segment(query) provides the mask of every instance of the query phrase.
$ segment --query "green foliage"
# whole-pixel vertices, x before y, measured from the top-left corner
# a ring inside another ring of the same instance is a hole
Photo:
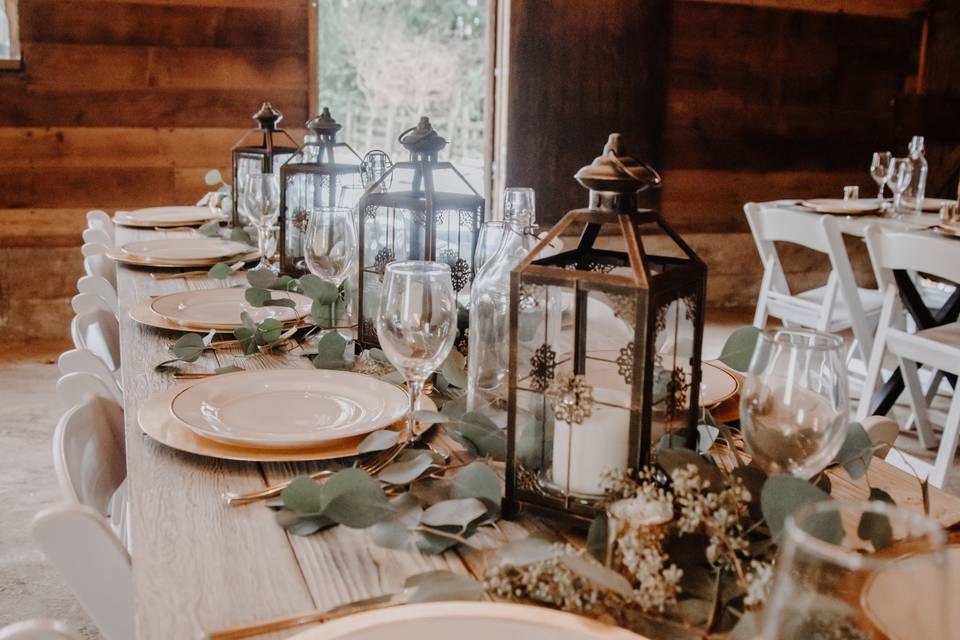
[[[212,186],[217,185],[223,183],[223,179],[220,171],[216,169],[212,169],[206,173],[204,177],[204,181],[207,186]]]
[[[182,335],[168,351],[173,358],[160,363],[155,368],[159,371],[165,370],[172,365],[180,362],[191,363],[197,361],[209,346],[216,332],[211,330],[208,334],[202,336],[195,333],[189,333]]]
[[[757,327],[748,326],[735,330],[728,338],[718,359],[729,367],[738,371],[744,372],[748,370],[760,331]]]
[[[207,237],[220,237],[220,222],[216,220],[213,220],[202,225],[197,229],[198,233]]]
[[[230,276],[232,272],[230,264],[223,262],[219,262],[208,270],[208,277],[215,279],[224,279]]]
[[[346,361],[344,357],[347,346],[352,342],[335,331],[331,331],[322,336],[317,343],[317,354],[313,359],[314,366],[319,369],[342,369],[346,367]]]
[[[775,476],[768,479],[763,486],[761,498],[762,511],[774,542],[779,542],[782,535],[786,518],[802,505],[830,499],[829,495],[805,480],[790,476]],[[835,511],[816,518],[816,522],[811,521],[811,526],[805,530],[819,539],[837,544],[843,539],[843,528],[838,515]]]
[[[857,480],[865,475],[873,455],[875,448],[867,433],[859,423],[849,423],[844,443],[834,459],[834,463],[842,465],[852,479]],[[843,420],[843,416],[836,419]]]
[[[363,454],[387,449],[395,445],[399,441],[400,432],[384,429],[372,433],[365,437],[357,447],[357,453]]]

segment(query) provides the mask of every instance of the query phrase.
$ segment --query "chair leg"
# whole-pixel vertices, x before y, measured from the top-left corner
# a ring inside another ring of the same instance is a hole
[[[916,363],[908,359],[899,357],[898,362],[902,374],[915,421],[920,442],[923,447],[930,449],[935,447],[935,439],[928,415],[925,395],[920,383]]]
[[[873,396],[880,384],[883,358],[886,349],[885,338],[885,332],[882,327],[878,331],[872,350],[871,355],[864,378],[859,405],[855,416],[858,421],[864,419],[869,414]]]
[[[953,464],[960,435],[960,394],[955,394],[952,400],[937,453],[933,469],[928,479],[931,484],[939,488],[944,484],[947,473]]]

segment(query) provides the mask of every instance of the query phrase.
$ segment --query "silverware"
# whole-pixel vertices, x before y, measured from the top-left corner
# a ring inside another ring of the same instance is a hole
[[[187,226],[171,227],[166,227],[158,226],[153,228],[156,231],[163,231],[186,232],[195,232],[198,230],[196,228]]]
[[[224,629],[207,633],[204,637],[208,640],[236,640],[253,637],[264,634],[293,628],[309,624],[318,624],[357,613],[392,607],[404,604],[407,600],[406,591],[399,594],[393,594],[366,599],[352,603],[327,611],[316,611],[285,618],[280,618],[252,625]]]
[[[157,281],[176,279],[183,279],[208,277],[208,270],[196,270],[194,271],[178,272],[172,273],[168,272],[160,273],[155,272],[150,274],[153,279]]]

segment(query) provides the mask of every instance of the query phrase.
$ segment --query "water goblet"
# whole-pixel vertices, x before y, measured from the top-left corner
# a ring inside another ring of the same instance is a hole
[[[256,269],[268,269],[276,272],[276,268],[270,261],[268,255],[268,241],[269,229],[276,223],[279,216],[279,184],[275,174],[252,173],[244,177],[240,212],[246,222],[255,227],[257,231],[258,246],[261,256]]]
[[[404,261],[390,263],[385,270],[383,289],[376,324],[377,335],[382,349],[391,363],[405,377],[410,397],[410,417],[405,439],[415,435],[414,418],[425,381],[445,360],[450,352],[457,333],[457,308],[449,265],[428,261]]]
[[[355,265],[358,252],[358,238],[352,209],[344,207],[321,207],[309,211],[309,219],[304,244],[304,257],[307,268],[314,275],[338,288],[350,274]],[[330,327],[336,326],[336,304],[331,306]]]
[[[912,173],[912,165],[909,158],[894,158],[891,162],[888,177],[888,181],[894,194],[893,207],[893,211],[895,214],[899,213],[901,208],[903,195],[911,181]]]
[[[886,151],[882,152],[873,152],[870,168],[871,177],[878,186],[878,200],[882,201],[884,197],[884,188],[888,181],[889,169],[892,157],[891,152]]]
[[[849,392],[843,340],[837,336],[813,331],[780,329],[764,332],[759,336],[741,394],[740,410],[744,441],[755,462],[770,474],[789,474],[808,479],[821,471],[833,460],[845,438],[849,417]]]

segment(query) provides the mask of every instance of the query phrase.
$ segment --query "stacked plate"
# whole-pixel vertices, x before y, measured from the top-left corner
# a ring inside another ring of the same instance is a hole
[[[274,306],[254,307],[246,302],[244,288],[235,287],[184,291],[151,298],[131,309],[130,316],[139,323],[154,327],[186,332],[214,330],[220,332],[230,332],[242,326],[241,314],[246,311],[257,324],[268,318],[275,318],[288,327],[300,324],[309,315],[312,302],[307,296],[289,291],[276,294],[290,300],[297,306],[293,307]]]
[[[799,204],[803,207],[819,213],[823,213],[843,215],[870,215],[880,212],[882,204],[880,200],[874,198],[868,199],[854,199],[850,200],[830,198],[822,198],[818,199],[804,200]]]
[[[108,250],[106,255],[116,261],[131,265],[172,268],[186,268],[212,266],[218,262],[239,260],[248,261],[259,257],[259,253],[247,244],[216,238],[196,237],[191,238],[159,239],[136,241]]]
[[[190,206],[162,206],[126,211],[117,211],[113,217],[114,223],[124,226],[149,228],[191,226],[201,225],[207,222],[225,219],[219,214],[211,211],[208,207]]]
[[[359,443],[371,432],[386,428],[400,430],[405,423],[409,396],[402,388],[367,375],[343,371],[304,369],[246,371],[216,376],[154,395],[141,408],[138,420],[143,431],[165,445],[190,453],[234,460],[263,461],[290,461],[331,459],[356,455]],[[436,409],[427,399],[422,408]]]

